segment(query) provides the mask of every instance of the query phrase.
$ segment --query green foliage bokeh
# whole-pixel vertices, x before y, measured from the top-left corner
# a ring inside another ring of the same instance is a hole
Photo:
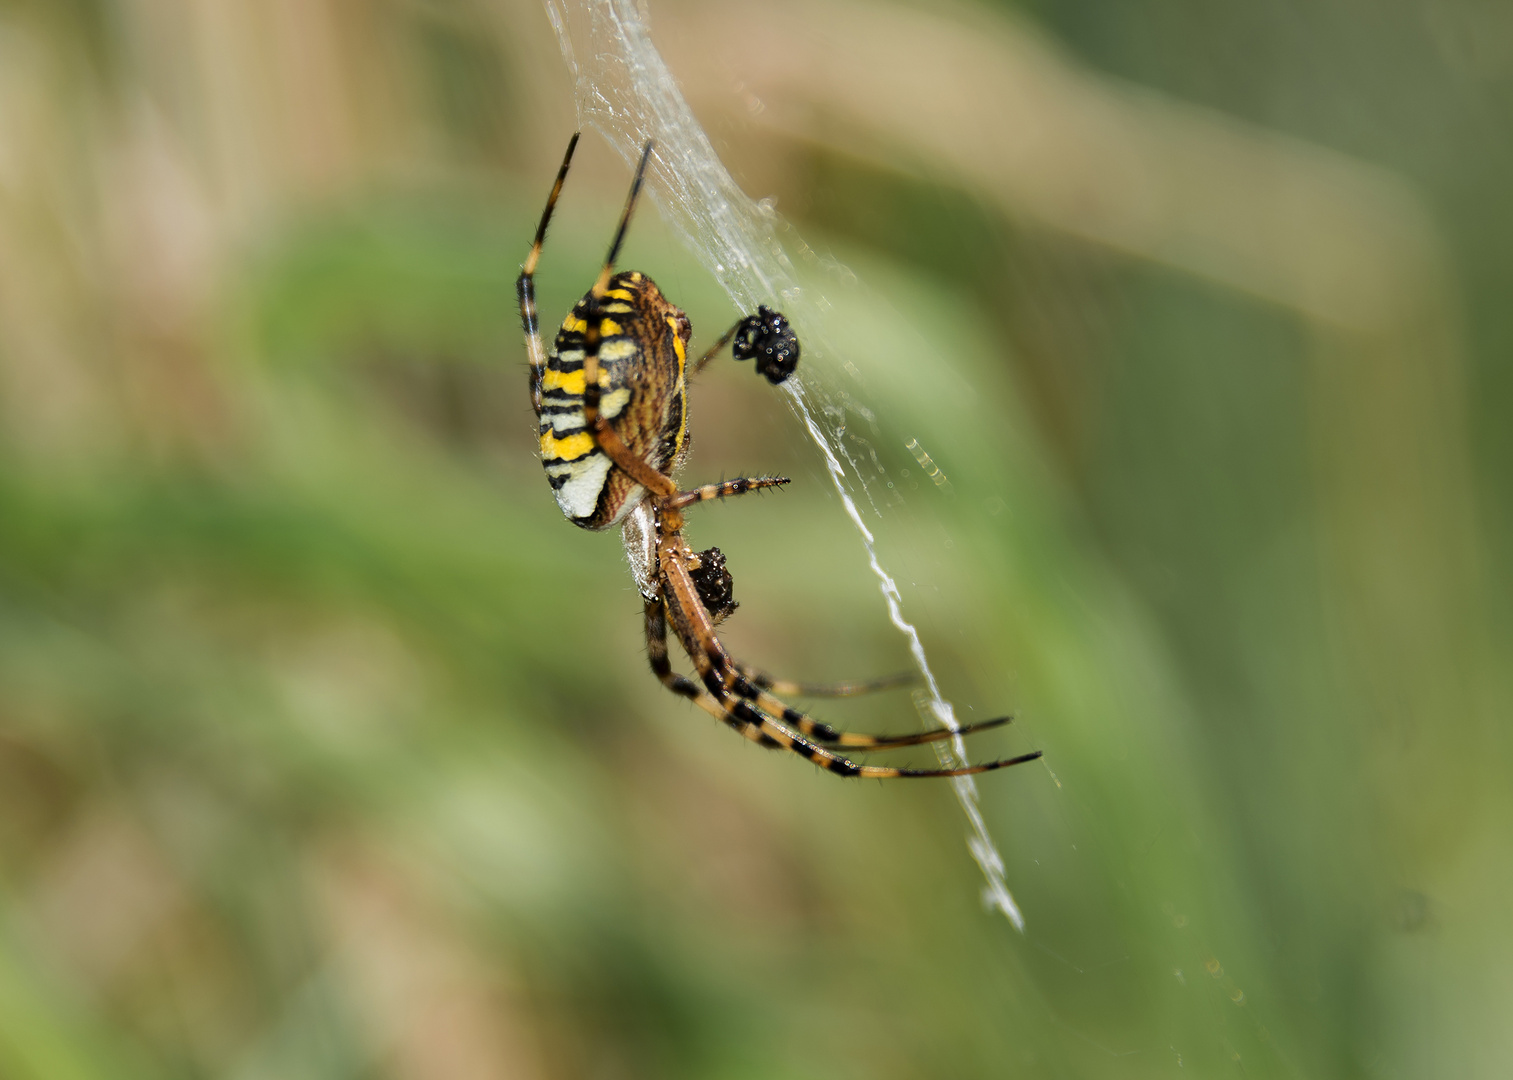
[[[829,334],[866,359],[855,446],[874,454],[889,556],[947,690],[967,718],[1018,714],[978,755],[1044,748],[1047,759],[980,785],[1028,931],[983,912],[959,811],[945,786],[846,784],[742,742],[661,690],[644,665],[638,600],[615,537],[583,534],[561,520],[535,459],[513,282],[572,117],[571,88],[543,9],[513,2],[34,3],[0,3],[0,1076],[22,1080],[156,1076],[333,1077],[1498,1076],[1508,1053],[1510,864],[1507,371],[1513,22],[1470,0],[1407,6],[1044,2],[950,13],[1021,35],[1159,133],[1191,123],[1315,172],[1406,195],[1359,211],[1422,242],[1412,317],[1332,318],[1315,295],[1246,286],[1186,255],[1111,242],[989,189],[907,143],[849,143],[839,92],[775,121],[729,86],[688,75],[693,106],[754,197],[769,194],[810,247],[863,283],[836,285]],[[728,632],[740,655],[794,679],[865,678],[907,665],[859,546],[797,422],[749,370],[720,362],[695,391],[688,479],[784,470],[790,490],[698,511],[689,534],[729,555],[742,605]],[[592,274],[622,196],[625,169],[589,135],[541,273],[542,312],[564,311]],[[694,319],[698,347],[736,314],[702,269],[646,211],[627,251]],[[737,6],[672,4],[651,14],[666,41],[739,40]],[[905,730],[918,721],[905,695],[823,706],[839,724]],[[948,105],[955,73],[921,68],[917,93]],[[950,483],[927,483],[909,441],[927,449]],[[800,47],[812,23],[785,7],[786,31]],[[1306,279],[1308,254],[1269,253]]]

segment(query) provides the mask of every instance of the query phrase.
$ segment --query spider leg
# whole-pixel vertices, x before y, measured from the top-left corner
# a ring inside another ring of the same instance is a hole
[[[728,329],[698,360],[693,366],[690,375],[696,375],[708,365],[725,345],[729,342],[745,321],[745,318],[739,320]]]
[[[741,677],[715,634],[713,624],[698,597],[692,578],[664,537],[661,554],[663,595],[656,603],[665,610],[683,646],[694,663],[707,691],[692,700],[754,741],[787,749],[838,775],[880,779],[899,778],[946,777],[977,774],[1037,759],[1042,755],[1039,750],[1018,757],[951,769],[912,769],[860,764],[821,746],[777,722],[732,689]],[[648,618],[648,631],[655,629]],[[665,659],[665,641],[661,650]]]
[[[597,298],[602,297],[607,288],[633,212],[639,196],[649,158],[653,148],[653,141],[649,140],[645,143],[615,235],[603,266],[592,290],[592,294]]]
[[[662,600],[658,598],[645,600],[645,632],[649,662],[653,671],[666,688],[676,694],[691,699],[696,699],[704,693],[702,687],[694,681],[673,671],[667,646],[665,608]]]
[[[678,493],[667,504],[674,509],[682,509],[696,503],[740,495],[758,490],[785,485],[791,482],[788,477],[759,477],[755,478],[739,478]]]
[[[531,398],[536,415],[540,416],[542,405],[542,380],[546,365],[546,351],[540,336],[534,286],[534,274],[538,264],[547,229],[565,181],[580,133],[573,134],[542,215],[533,243],[517,280],[517,294],[530,368],[530,382]]]
[[[842,732],[789,706],[770,691],[773,681],[767,677],[765,686],[749,677],[746,666],[732,660],[730,664],[737,676],[729,681],[728,690],[738,698],[754,702],[763,713],[780,719],[783,724],[820,743],[863,750],[886,750],[940,741],[958,735],[963,736],[1007,724],[1013,717],[998,718],[952,730],[944,728],[895,736]],[[647,600],[645,617],[648,655],[653,671],[670,691],[697,701],[702,692],[698,683],[672,671],[666,643],[666,616],[663,600]],[[861,693],[855,687],[870,688],[870,684],[844,684],[845,688]],[[731,711],[722,709],[718,715],[729,723]],[[699,702],[706,708],[712,703],[719,707],[719,701],[710,696],[709,702]],[[890,681],[897,682],[913,678],[896,676]],[[877,680],[877,684],[887,685],[890,680]],[[700,608],[707,612],[701,601]]]
[[[691,700],[747,738],[769,748],[778,748],[782,745],[762,732],[760,726],[754,726],[727,710],[698,683],[672,670],[666,642],[666,616],[664,604],[660,599],[648,599],[645,608],[645,630],[649,662],[654,672],[667,689]]]
[[[1035,760],[1043,756],[1039,750],[1012,758],[954,768],[913,769],[857,763],[814,742],[780,724],[749,702],[726,692],[720,695],[701,694],[695,702],[734,727],[732,719],[745,723],[741,731],[748,738],[770,747],[787,749],[838,775],[877,779],[947,777],[973,775]],[[906,736],[896,740],[879,739],[868,749],[886,749],[949,737],[952,733],[943,729],[938,732],[919,733],[921,737]],[[975,726],[972,731],[1003,722],[1005,719]]]
[[[764,671],[737,661],[737,668],[751,683],[761,689],[770,691],[780,697],[851,697],[905,686],[918,682],[918,672],[908,671],[865,681],[849,681],[827,684],[801,683],[778,679]]]
[[[764,713],[780,719],[783,724],[823,744],[867,751],[893,749],[929,743],[972,734],[1004,725],[1013,720],[1010,715],[964,726],[956,730],[941,728],[899,735],[875,735],[853,732],[842,732],[789,706],[776,695],[756,686],[743,674],[734,681],[731,690],[736,696],[755,703]]]

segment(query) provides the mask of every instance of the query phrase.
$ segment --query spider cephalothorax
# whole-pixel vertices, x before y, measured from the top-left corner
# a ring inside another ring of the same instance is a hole
[[[793,374],[800,357],[800,344],[785,315],[765,306],[738,321],[691,366],[687,362],[690,322],[642,272],[613,272],[653,146],[646,143],[607,260],[591,290],[572,307],[547,353],[539,331],[533,280],[548,226],[578,141],[573,135],[517,285],[543,464],[560,508],[572,523],[595,531],[623,523],[630,559],[643,600],[648,654],[652,668],[663,683],[758,744],[789,749],[836,774],[882,778],[966,775],[1035,759],[1039,753],[953,769],[907,769],[854,763],[835,749],[882,750],[931,742],[1004,724],[1007,716],[959,729],[890,736],[843,733],[787,705],[780,696],[842,696],[898,685],[900,678],[814,687],[777,680],[730,657],[714,628],[736,610],[732,577],[718,547],[696,552],[684,540],[684,510],[693,504],[789,483],[785,477],[740,478],[682,491],[672,479],[688,448],[687,384],[733,337],[735,359],[755,359],[758,372],[776,386]],[[696,669],[697,681],[673,672],[667,647],[669,625]]]

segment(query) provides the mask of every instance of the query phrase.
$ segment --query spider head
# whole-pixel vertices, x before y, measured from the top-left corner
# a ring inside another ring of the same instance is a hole
[[[794,372],[800,357],[800,345],[785,315],[764,306],[759,306],[758,312],[745,318],[737,329],[732,347],[733,356],[737,360],[755,359],[757,370],[774,385],[782,383]]]
[[[713,547],[695,555],[698,563],[696,567],[690,563],[689,571],[701,600],[714,623],[719,624],[739,607],[733,596],[733,579],[726,566],[726,560],[719,548]]]

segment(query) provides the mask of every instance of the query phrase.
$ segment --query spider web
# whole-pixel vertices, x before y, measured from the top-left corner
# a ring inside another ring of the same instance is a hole
[[[650,38],[644,14],[633,0],[544,0],[573,80],[580,126],[596,129],[629,164],[636,161],[647,138],[656,140],[646,179],[663,218],[742,311],[753,311],[761,302],[780,306],[801,328],[806,359],[841,355],[824,335],[824,301],[800,287],[793,262],[779,236],[779,221],[770,204],[754,202],[740,190],[719,159]],[[782,384],[787,400],[820,453],[841,504],[858,533],[892,623],[905,638],[924,683],[920,712],[954,732],[961,729],[951,702],[943,696],[917,630],[905,614],[898,584],[879,558],[874,525],[867,525],[857,501],[874,505],[865,465],[851,458],[843,439],[845,411],[816,380],[794,377]],[[973,777],[953,777],[952,786],[969,824],[968,847],[984,876],[983,904],[1002,913],[1023,932],[1023,917],[1004,880],[1004,863],[983,817]],[[965,747],[959,736],[937,745],[941,760],[948,768],[967,764]],[[913,446],[909,447],[929,474],[928,456]],[[627,544],[634,566],[638,544]]]

